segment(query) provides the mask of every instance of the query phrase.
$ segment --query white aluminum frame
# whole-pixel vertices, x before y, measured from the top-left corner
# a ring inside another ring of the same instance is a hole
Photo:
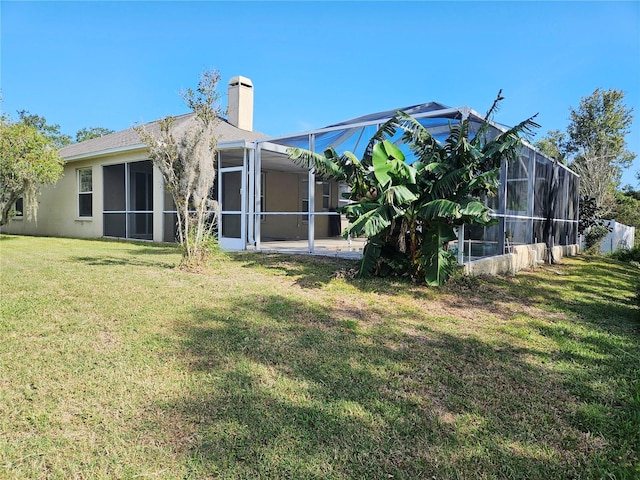
[[[250,203],[247,194],[247,150],[244,150],[243,161],[243,166],[227,167],[220,167],[218,170],[218,204],[220,208],[218,222],[218,237],[221,248],[229,250],[245,250],[247,243],[247,207]],[[223,210],[223,193],[225,188],[223,178],[225,173],[241,172],[240,202],[241,210]],[[240,215],[240,238],[226,237],[223,236],[224,230],[224,215]],[[255,178],[253,183],[255,186]]]
[[[93,165],[88,167],[82,167],[76,169],[77,192],[77,205],[76,214],[78,219],[88,220],[93,218],[93,196],[94,192],[93,183]],[[91,195],[91,202],[92,206],[91,210],[90,215],[81,215],[80,208],[80,195]],[[91,172],[91,190],[86,192],[81,190],[81,172],[88,170]]]

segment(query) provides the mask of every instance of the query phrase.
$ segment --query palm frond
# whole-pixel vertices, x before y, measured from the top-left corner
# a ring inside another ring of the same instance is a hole
[[[393,171],[396,176],[401,179],[403,183],[414,185],[417,181],[417,177],[418,173],[416,168],[412,165],[408,165],[405,161],[398,161],[394,162],[394,167],[395,167]]]
[[[377,268],[379,259],[382,251],[382,243],[380,239],[374,238],[370,238],[364,248],[363,252],[363,256],[361,260],[359,270],[357,276],[360,278],[373,276],[374,273]]]
[[[443,158],[444,150],[442,146],[419,121],[404,112],[398,111],[397,115],[399,122],[399,127],[404,131],[402,139],[407,144],[418,160],[424,163],[431,163],[436,158]]]
[[[438,198],[449,198],[456,195],[459,186],[467,181],[468,175],[468,168],[464,166],[448,172],[435,182],[431,194]]]
[[[444,175],[448,171],[450,170],[450,165],[446,162],[431,162],[423,166],[421,170],[440,176]]]
[[[424,242],[421,247],[420,265],[427,284],[434,286],[442,285],[455,269],[457,265],[457,260],[451,253],[443,248],[444,245],[457,238],[454,231],[449,225],[439,223],[427,229],[424,233]]]
[[[357,157],[356,155],[349,151],[345,151],[340,158],[340,162],[343,166],[346,165],[360,165],[360,161]]]
[[[484,212],[484,211],[489,209],[484,204],[477,199],[473,198],[466,198],[460,202],[460,213],[464,215],[471,215],[480,214]]]
[[[380,126],[376,132],[369,141],[363,155],[362,162],[367,166],[371,166],[374,145],[394,136],[398,125],[398,120],[396,115]]]
[[[491,121],[499,109],[499,104],[504,98],[502,95],[502,89],[500,89],[490,108],[485,115],[483,120],[473,140],[473,143],[476,144],[483,141],[491,125]]]
[[[439,198],[440,199],[433,200],[421,206],[418,210],[418,216],[427,221],[442,219],[457,219],[461,217],[460,210],[460,205],[456,202],[447,199]]]
[[[411,203],[418,199],[417,195],[404,185],[394,185],[388,188],[385,193],[387,196],[387,201],[392,204],[396,206],[403,206]]]
[[[515,136],[519,138],[523,136],[527,137],[534,133],[534,129],[538,129],[542,126],[533,120],[539,115],[537,113],[521,122],[515,126],[500,134],[495,138],[498,139],[504,137],[511,137]]]
[[[400,150],[388,140],[384,140],[375,144],[372,149],[372,160],[373,172],[380,185],[385,186],[391,182],[390,172],[397,168],[393,159],[404,163],[404,156]]]
[[[503,159],[513,161],[517,156],[517,152],[522,143],[521,135],[527,136],[533,133],[533,129],[541,127],[533,119],[538,115],[536,114],[504,132],[502,132],[485,144],[482,150],[485,158],[485,167],[497,167]]]
[[[325,150],[324,155],[305,149],[297,148],[287,148],[288,158],[298,165],[309,169],[313,168],[317,172],[326,177],[332,178],[338,181],[347,179],[344,170],[340,162],[340,158],[332,148]]]
[[[470,180],[466,189],[471,195],[492,194],[496,191],[499,185],[500,168],[495,168],[494,169],[476,174],[476,176]]]

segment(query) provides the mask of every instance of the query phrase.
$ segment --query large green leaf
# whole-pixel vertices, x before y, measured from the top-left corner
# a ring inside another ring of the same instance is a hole
[[[479,200],[472,198],[467,198],[461,202],[461,207],[460,212],[462,216],[462,220],[461,223],[476,225],[489,226],[497,223],[497,219],[492,218],[489,214],[493,211]]]
[[[418,196],[414,193],[407,187],[404,185],[393,185],[386,190],[387,201],[392,204],[398,206],[409,204],[413,202],[418,199]]]
[[[483,203],[475,199],[466,199],[460,203],[460,211],[461,215],[468,216],[481,216],[489,210]]]
[[[409,165],[403,160],[394,161],[396,167],[395,170],[395,175],[398,179],[398,184],[416,184],[417,176],[417,172],[416,168],[411,165]]]
[[[379,234],[385,229],[390,226],[394,215],[392,209],[387,205],[379,205],[374,209],[363,212],[347,227],[346,232],[354,236],[359,236],[364,235],[367,237],[371,237]],[[352,212],[356,212],[355,208]]]
[[[391,182],[390,172],[396,170],[397,166],[395,162],[393,162],[394,159],[404,163],[405,158],[403,153],[391,142],[385,139],[383,142],[377,143],[373,146],[372,155],[373,172],[380,185],[385,186]]]
[[[451,198],[455,196],[461,184],[465,182],[469,173],[468,168],[464,167],[461,167],[446,173],[434,183],[433,191],[433,195],[438,198]]]
[[[360,277],[369,277],[373,275],[377,268],[378,260],[380,257],[382,249],[382,245],[379,238],[370,238],[366,244],[363,252],[363,256],[361,260],[359,270],[357,276]]]
[[[477,195],[486,194],[490,195],[495,193],[499,185],[499,177],[500,171],[498,167],[478,174],[469,181],[467,188],[468,193],[472,195]]]
[[[343,165],[352,164],[357,166],[361,165],[359,160],[353,153],[349,151],[345,151],[341,157],[341,161]]]
[[[450,276],[454,272],[457,265],[457,259],[448,251],[443,247],[449,242],[456,240],[456,236],[451,226],[444,223],[438,223],[433,225],[424,232],[424,241],[421,248],[420,265],[422,274],[429,285],[435,286],[442,285]]]
[[[456,219],[460,218],[460,205],[456,202],[445,199],[436,199],[425,204],[418,209],[418,216],[428,221],[434,219]]]
[[[379,128],[369,141],[366,148],[361,162],[367,167],[371,165],[371,161],[374,145],[386,139],[394,136],[398,125],[398,120],[395,115],[382,125]]]
[[[439,176],[443,175],[450,169],[450,165],[445,162],[431,162],[424,165],[423,170],[427,172],[432,173]]]
[[[297,148],[288,148],[287,153],[290,159],[295,163],[299,165],[310,169],[312,168],[321,174],[339,181],[347,179],[344,170],[339,160],[340,158],[332,148],[327,149],[323,155],[305,149]]]

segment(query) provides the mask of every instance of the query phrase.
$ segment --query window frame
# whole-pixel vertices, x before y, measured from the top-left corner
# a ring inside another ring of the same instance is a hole
[[[13,217],[14,219],[18,219],[22,220],[24,217],[24,196],[19,196],[14,203],[14,210],[15,214]],[[18,204],[21,203],[20,209],[18,209]]]
[[[261,180],[260,197],[260,222],[266,222],[266,216],[264,212],[266,212],[266,172],[260,172],[261,177],[260,182]]]
[[[309,213],[308,215],[309,207],[309,184],[308,179],[304,178],[306,179],[302,179],[301,196],[301,212],[306,212],[302,214],[302,223],[308,223],[309,219]],[[306,203],[306,208],[305,206]]]
[[[77,174],[77,193],[78,197],[77,206],[77,217],[83,219],[89,219],[93,217],[93,167],[87,167],[83,168],[79,168],[76,170]],[[83,172],[89,172],[90,176],[91,186],[89,191],[83,191],[83,187],[82,180]],[[90,200],[90,210],[88,213],[82,211],[82,203],[81,201],[82,197],[88,197]]]
[[[322,207],[324,212],[329,212],[331,204],[331,182],[326,180],[322,180]]]

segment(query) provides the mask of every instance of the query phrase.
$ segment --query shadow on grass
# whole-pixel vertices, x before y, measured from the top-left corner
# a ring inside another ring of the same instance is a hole
[[[94,266],[123,266],[146,267],[173,268],[178,265],[180,251],[176,245],[170,244],[156,244],[147,242],[135,241],[127,241],[116,239],[87,239],[88,242],[97,242],[105,244],[112,244],[121,245],[126,248],[109,249],[101,249],[100,254],[95,256],[89,255],[68,257],[70,261],[74,261]],[[105,253],[109,250],[118,255],[109,255]],[[161,261],[171,256],[175,257],[168,261]]]
[[[181,253],[177,246],[164,246],[160,245],[150,246],[145,245],[145,246],[129,252],[132,255],[163,255],[161,256],[170,255],[180,255]]]
[[[169,262],[163,262],[159,261],[155,258],[148,260],[144,257],[148,256],[148,253],[141,252],[135,251],[137,252],[130,252],[131,257],[129,258],[101,255],[97,256],[75,256],[69,257],[69,261],[82,263],[93,266],[118,266],[141,267],[157,267],[165,269],[174,268],[176,267],[177,263]],[[171,254],[175,254],[175,252],[171,252]],[[165,252],[166,254],[170,252]]]
[[[438,289],[418,285],[409,279],[397,277],[377,278],[354,278],[359,266],[359,260],[319,256],[287,254],[237,253],[228,255],[232,260],[242,263],[244,267],[251,268],[264,269],[272,273],[289,277],[297,277],[294,283],[298,286],[305,289],[319,288],[337,278],[344,278],[353,286],[363,292],[373,292],[392,295],[397,293],[399,289],[412,292],[414,296],[422,298],[437,296]]]
[[[299,277],[293,282],[302,288],[318,288],[328,283],[337,276],[349,275],[351,270],[357,269],[358,262],[353,260],[328,257],[305,255],[277,254],[251,253],[228,254],[230,259],[242,263],[244,267],[263,269],[276,274],[291,277]]]
[[[556,310],[575,314],[575,321],[586,323],[608,331],[614,331],[621,329],[626,332],[630,330],[640,333],[640,311],[634,304],[633,295],[640,281],[640,277],[633,268],[611,259],[581,257],[568,264],[536,272],[527,272],[517,277],[515,281],[504,283],[510,295],[525,301],[528,296],[543,298],[546,305]]]
[[[561,374],[527,359],[532,356],[545,360],[546,353],[504,344],[489,344],[476,338],[452,335],[433,330],[428,318],[416,313],[421,322],[419,327],[404,325],[402,317],[390,317],[379,323],[343,318],[339,310],[313,302],[304,303],[274,294],[252,298],[238,297],[230,307],[195,310],[190,321],[179,328],[186,365],[199,378],[207,379],[173,402],[163,402],[162,409],[192,435],[187,443],[178,435],[172,438],[177,450],[186,452],[193,477],[256,478],[518,478],[557,478],[598,477],[623,473],[631,453],[617,451],[612,440],[593,433],[569,406],[577,402]],[[597,378],[621,376],[609,363],[595,374]],[[590,358],[575,358],[584,370],[594,367],[596,361]],[[586,390],[595,377],[573,377]]]

